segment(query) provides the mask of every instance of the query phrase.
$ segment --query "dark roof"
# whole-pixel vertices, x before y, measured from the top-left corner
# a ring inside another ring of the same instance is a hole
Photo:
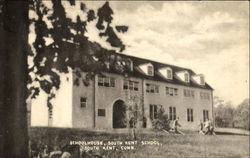
[[[174,75],[172,80],[168,79],[165,78],[160,75],[157,70],[161,68],[168,67],[170,67],[172,70],[173,74],[177,73],[175,72],[186,71],[191,75],[189,76],[196,75],[196,73],[190,69],[177,66],[163,63],[158,62],[151,60],[141,58],[123,54],[119,53],[117,53],[109,52],[121,57],[122,58],[128,58],[133,61],[133,71],[129,71],[128,74],[128,75],[133,77],[142,78],[150,80],[158,81],[175,84],[178,85],[183,85],[183,86],[199,88],[213,90],[213,89],[209,84],[205,83],[205,85],[200,85],[196,83],[190,79],[190,82],[188,83],[181,81]],[[143,64],[148,64],[146,63],[150,63],[153,65],[154,69],[154,76],[149,76],[141,72],[138,68],[139,66]],[[113,71],[111,72],[118,73],[114,71]]]
[[[188,83],[181,81],[174,75],[172,80],[168,79],[165,78],[160,75],[157,70],[161,68],[168,67],[172,69],[173,74],[180,71],[186,71],[191,75],[189,76],[196,75],[196,73],[190,69],[173,65],[162,63],[147,59],[145,59],[133,56],[123,54],[110,50],[108,50],[100,46],[98,43],[94,42],[89,42],[88,52],[89,51],[103,53],[107,55],[107,54],[111,56],[113,55],[117,57],[118,56],[122,58],[125,58],[133,61],[133,71],[126,71],[126,74],[132,77],[142,78],[155,81],[159,81],[178,85],[183,85],[183,86],[199,88],[204,89],[213,90],[213,88],[207,83],[204,84],[206,85],[200,85],[194,82],[190,79],[190,82]],[[154,67],[154,76],[149,76],[143,73],[139,70],[138,69],[139,66],[143,64],[148,64],[146,63],[151,63]],[[107,72],[119,74],[125,74],[111,68],[107,70],[107,69],[103,67],[103,72]],[[75,43],[68,43],[71,45],[75,45]]]

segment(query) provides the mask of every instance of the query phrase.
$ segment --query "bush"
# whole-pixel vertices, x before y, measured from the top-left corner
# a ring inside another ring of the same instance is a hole
[[[154,119],[152,122],[153,128],[157,130],[164,130],[169,131],[170,129],[170,119],[169,121],[168,116],[169,115],[165,114],[165,110],[161,107],[163,106],[161,106],[158,111],[157,114],[157,119]]]

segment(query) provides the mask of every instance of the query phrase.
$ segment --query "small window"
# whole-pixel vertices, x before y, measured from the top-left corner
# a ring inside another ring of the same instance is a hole
[[[185,82],[189,82],[189,74],[186,72],[184,75],[184,80]]]
[[[170,90],[169,93],[170,96],[173,96],[174,95],[173,88],[168,89]]]
[[[110,80],[110,87],[115,87],[115,79],[111,77]]]
[[[129,81],[129,89],[132,90],[133,90],[133,82],[131,81]]]
[[[155,85],[155,93],[159,93],[159,86],[157,85]]]
[[[128,85],[129,81],[128,80],[124,80],[123,90],[124,89],[128,89]]]
[[[169,119],[171,120],[175,120],[176,118],[176,107],[169,107]]]
[[[193,122],[193,109],[188,108],[187,111],[187,121],[189,122]]]
[[[86,107],[87,102],[87,98],[85,97],[81,97],[80,100],[80,107]]]
[[[204,76],[200,76],[200,84],[203,85],[205,84],[205,81]]]
[[[167,69],[167,77],[168,79],[172,79],[172,70],[171,69]]]
[[[154,85],[150,85],[150,92],[153,93],[155,92],[155,86]]]
[[[148,66],[148,75],[153,76],[154,75],[153,70],[153,66]]]
[[[208,120],[209,118],[209,111],[207,110],[203,110],[203,120],[204,122]]]
[[[174,95],[177,96],[178,94],[178,89],[176,88],[174,88]]]
[[[150,104],[150,119],[153,120],[153,119],[157,119],[157,111],[158,113],[157,109],[157,105]]]
[[[150,90],[150,84],[147,83],[146,86],[146,92],[148,92],[149,94]]]
[[[166,87],[166,94],[169,95],[169,87]]]
[[[100,76],[98,76],[98,85],[100,86],[104,86],[104,78]]]
[[[109,79],[110,78],[106,77],[104,79],[104,85],[105,87],[109,87]]]
[[[138,82],[134,82],[134,90],[137,91],[139,90],[139,83]]]
[[[102,116],[105,117],[105,109],[98,109],[98,116]]]

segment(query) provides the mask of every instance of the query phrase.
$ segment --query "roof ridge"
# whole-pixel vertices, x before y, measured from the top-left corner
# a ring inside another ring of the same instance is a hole
[[[154,62],[155,63],[164,65],[178,68],[185,70],[188,70],[194,72],[191,68],[187,68],[171,64],[161,62],[150,59],[147,59],[135,56],[128,54],[121,53],[117,52],[113,53],[115,52],[109,52],[112,53],[117,54],[129,57],[136,58],[140,60],[144,60],[145,62],[145,60],[150,62]]]

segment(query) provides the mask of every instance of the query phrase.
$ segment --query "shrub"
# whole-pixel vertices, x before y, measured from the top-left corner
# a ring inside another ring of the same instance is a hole
[[[170,129],[170,119],[169,121],[168,116],[169,115],[165,114],[165,111],[163,107],[161,105],[159,109],[157,112],[157,119],[154,119],[152,122],[153,128],[157,130],[164,130],[169,131]]]

